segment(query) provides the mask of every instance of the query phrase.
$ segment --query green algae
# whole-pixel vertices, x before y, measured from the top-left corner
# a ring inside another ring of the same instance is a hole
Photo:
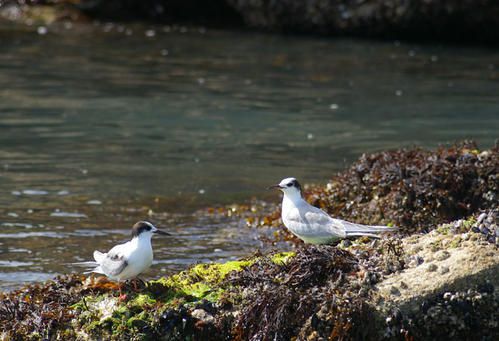
[[[188,307],[197,302],[217,302],[225,291],[223,284],[225,279],[230,273],[241,270],[253,264],[259,257],[252,259],[241,260],[218,264],[199,264],[177,274],[171,276],[148,282],[144,291],[138,294],[128,293],[128,301],[120,303],[118,299],[107,294],[83,297],[80,301],[72,306],[75,311],[79,311],[78,326],[85,333],[93,337],[105,335],[111,339],[122,339],[132,337],[140,339],[147,339],[152,336],[161,316],[171,310],[184,306]],[[276,255],[275,261],[285,263],[290,256],[290,252]]]
[[[158,286],[163,288],[163,300],[170,301],[176,298],[183,298],[189,301],[194,301],[204,299],[213,302],[217,301],[223,292],[219,285],[231,271],[239,271],[246,267],[250,266],[256,261],[253,259],[233,261],[221,264],[214,263],[210,264],[199,264],[194,266],[188,270],[179,273],[166,278],[162,278],[158,280],[149,282],[149,285],[157,291]]]
[[[457,248],[461,246],[462,240],[460,236],[456,236],[458,237],[453,238],[451,242],[448,244],[448,248]]]
[[[288,263],[295,255],[296,257],[296,252],[291,252],[283,252],[272,255],[270,258],[272,262],[278,265],[284,265]]]
[[[157,301],[150,296],[146,294],[139,294],[130,301],[128,302],[127,306],[137,306],[141,307],[148,306],[153,306],[155,305]]]

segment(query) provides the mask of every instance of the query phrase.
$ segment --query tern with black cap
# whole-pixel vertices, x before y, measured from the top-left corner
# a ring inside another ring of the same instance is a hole
[[[396,227],[362,225],[330,217],[327,213],[318,208],[311,205],[302,197],[302,190],[300,185],[296,178],[284,178],[279,184],[268,187],[278,189],[283,192],[282,209],[281,217],[284,224],[291,232],[306,243],[317,244],[327,244],[337,240],[353,236],[366,236],[379,238],[381,233],[398,230]]]
[[[170,234],[160,230],[151,223],[146,221],[139,221],[132,227],[132,239],[125,243],[114,246],[111,250],[105,253],[96,250],[93,254],[95,261],[76,263],[75,264],[87,266],[94,266],[94,268],[87,273],[93,272],[103,274],[109,278],[118,282],[135,278],[146,270],[151,266],[153,259],[153,252],[151,243],[151,239],[154,234],[170,235]]]

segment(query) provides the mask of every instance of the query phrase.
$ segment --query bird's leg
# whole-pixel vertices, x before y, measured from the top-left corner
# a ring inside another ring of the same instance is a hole
[[[144,288],[148,285],[147,284],[144,280],[139,277],[136,277],[135,280],[139,282]]]
[[[138,277],[135,278],[130,281],[132,282],[134,291],[136,291],[136,293],[139,289],[138,284],[137,286],[137,282],[138,282],[145,286],[145,282],[141,279]]]
[[[119,292],[119,301],[125,301],[127,296],[126,294],[122,294],[122,285],[119,280],[118,282]]]

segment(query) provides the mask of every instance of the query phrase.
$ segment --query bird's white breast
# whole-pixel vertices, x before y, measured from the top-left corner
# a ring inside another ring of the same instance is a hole
[[[127,262],[127,267],[116,277],[119,277],[119,280],[124,280],[133,278],[137,276],[146,270],[151,266],[153,258],[153,254],[152,247],[150,241],[131,241],[127,248],[123,250],[123,255]]]

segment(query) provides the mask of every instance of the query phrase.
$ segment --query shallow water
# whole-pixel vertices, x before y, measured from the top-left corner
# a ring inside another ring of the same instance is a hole
[[[155,239],[155,264],[149,275],[167,274],[198,261],[222,260],[246,255],[263,246],[256,231],[246,227],[243,221],[192,214],[201,207],[247,201],[254,198],[277,200],[278,196],[264,189],[284,177],[295,176],[306,182],[325,182],[330,175],[343,168],[362,153],[416,144],[431,147],[465,138],[475,138],[483,148],[493,145],[499,126],[499,50],[417,45],[406,43],[295,37],[164,27],[122,26],[103,24],[52,28],[44,35],[36,34],[36,28],[0,27],[0,290],[9,290],[25,282],[42,280],[77,269],[66,263],[89,259],[94,249],[106,250],[109,246],[126,239],[133,221],[150,218],[167,228],[175,236]]]

